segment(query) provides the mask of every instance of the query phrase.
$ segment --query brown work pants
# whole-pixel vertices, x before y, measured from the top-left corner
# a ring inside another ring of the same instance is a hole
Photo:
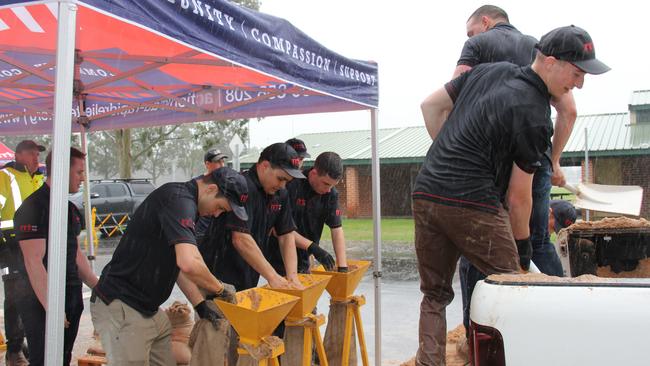
[[[415,243],[420,279],[420,288],[423,294],[420,311],[419,330],[419,346],[416,358],[417,366],[444,366],[446,346],[446,307],[453,300],[452,282],[459,256],[463,255],[481,271],[487,275],[498,273],[516,272],[519,267],[519,260],[508,214],[502,207],[496,214],[465,208],[448,206],[417,198],[413,203],[413,211],[415,223]]]

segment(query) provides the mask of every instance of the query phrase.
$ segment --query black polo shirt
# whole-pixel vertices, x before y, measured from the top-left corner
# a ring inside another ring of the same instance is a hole
[[[297,227],[296,231],[306,238],[314,242],[319,243],[322,235],[324,224],[326,224],[331,228],[337,228],[342,226],[341,212],[338,206],[338,191],[333,187],[330,192],[322,195],[317,194],[312,188],[308,179],[296,179],[287,184],[287,190],[289,194],[293,219]],[[271,236],[269,242],[267,257],[278,273],[285,274],[283,260],[280,253],[277,237]],[[306,250],[297,248],[298,262],[298,273],[309,273],[309,255]],[[303,173],[307,178],[312,167],[303,171]]]
[[[251,169],[243,173],[248,185],[248,199],[245,206],[249,221],[244,222],[230,212],[212,220],[205,239],[200,246],[201,254],[215,276],[225,282],[233,285],[240,291],[257,286],[259,279],[259,275],[240,255],[232,244],[232,232],[236,231],[250,234],[256,242],[262,253],[267,253],[268,238],[272,229],[280,236],[295,230],[295,226],[291,216],[288,193],[286,189],[281,190],[272,195],[268,195],[264,190],[260,182],[254,165]]]
[[[521,67],[505,62],[478,65],[444,86],[455,105],[437,137],[433,142],[417,177],[412,195],[414,199],[426,199],[448,205],[466,207],[495,213],[504,199],[514,161],[525,172],[534,173],[549,145],[553,130],[550,118],[549,93],[543,81],[529,66]]]
[[[49,224],[50,188],[47,184],[43,184],[40,188],[24,200],[22,204],[15,213],[14,220],[14,225],[16,236],[16,241],[35,239],[45,239],[46,246],[43,262],[46,269],[48,265]],[[83,217],[75,205],[68,201],[68,224],[65,248],[66,252],[66,286],[81,286],[81,281],[78,274],[78,268],[76,262],[76,258],[78,246],[78,237],[83,227]]]
[[[176,260],[175,245],[181,243],[196,244],[194,229],[195,222],[198,217],[198,188],[195,180],[183,183],[168,183],[158,188],[148,195],[133,215],[126,231],[116,249],[111,260],[104,269],[95,290],[100,298],[109,303],[115,299],[119,299],[145,316],[154,315],[162,303],[168,299],[176,281],[179,271]]]
[[[456,65],[465,65],[473,67],[479,64],[503,61],[507,61],[521,66],[525,66],[531,64],[535,54],[535,45],[537,41],[534,37],[523,34],[510,24],[504,23],[499,23],[489,30],[485,32],[481,33],[467,39],[464,45],[459,59]]]

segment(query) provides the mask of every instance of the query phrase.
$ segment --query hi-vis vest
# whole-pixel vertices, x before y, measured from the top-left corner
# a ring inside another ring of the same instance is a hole
[[[43,175],[38,173],[32,177],[26,169],[22,171],[10,166],[0,169],[0,229],[4,230],[13,229],[13,219],[16,211],[25,199],[39,188],[43,183]]]

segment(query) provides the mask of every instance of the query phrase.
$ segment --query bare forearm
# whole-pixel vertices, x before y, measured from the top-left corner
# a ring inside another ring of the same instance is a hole
[[[179,287],[193,306],[195,306],[204,300],[204,296],[201,292],[198,286],[196,285],[190,280],[181,272],[178,276],[177,281],[176,281]]]
[[[294,237],[292,233],[287,234],[283,235],[278,238],[279,245],[284,264],[285,270],[287,277],[294,277],[297,273],[297,259],[296,246]]]
[[[577,116],[577,111],[573,94],[569,93],[564,95],[558,100],[553,100],[553,105],[557,111],[556,121],[552,141],[552,163],[559,165],[559,161],[564,148],[571,135]]]
[[[313,241],[303,236],[296,231],[294,231],[295,243],[296,248],[307,250]]]
[[[218,293],[222,291],[223,287],[221,283],[209,270],[205,264],[202,260],[195,260],[194,264],[190,270],[182,271],[182,273],[186,279],[192,282],[197,286],[211,293]],[[180,278],[180,272],[179,275]]]
[[[47,272],[42,262],[38,260],[34,260],[30,261],[26,260],[25,265],[29,280],[32,288],[43,308],[47,311],[47,283],[48,279]]]
[[[344,233],[342,226],[337,228],[331,229],[331,235],[332,239],[333,247],[335,253],[337,265],[340,267],[347,267],[346,247]]]
[[[509,215],[513,233],[514,237],[516,240],[529,238],[530,234],[529,224],[532,205],[532,198],[529,200],[520,200],[519,202],[515,202],[511,201],[509,204]]]
[[[421,109],[426,128],[432,140],[436,138],[442,127],[447,117],[449,111],[451,110],[453,103],[447,92],[443,87],[426,98],[421,104]]]
[[[235,248],[245,261],[257,272],[269,282],[273,279],[279,276],[268,261],[264,257],[252,236],[245,234],[233,234],[233,244]]]
[[[532,188],[533,174],[526,173],[514,163],[510,179],[506,198],[509,210],[509,216],[514,237],[516,240],[529,238],[530,234],[529,224],[532,205]]]
[[[83,283],[89,287],[94,288],[98,281],[98,277],[96,275],[93,271],[88,260],[81,250],[79,248],[78,250],[76,262],[78,269],[79,276]]]

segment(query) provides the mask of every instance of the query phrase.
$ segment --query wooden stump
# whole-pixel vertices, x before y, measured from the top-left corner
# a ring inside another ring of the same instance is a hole
[[[328,321],[324,339],[324,345],[328,360],[329,366],[342,366],[343,345],[345,332],[346,319],[347,303],[339,302],[331,302],[330,309],[328,317]],[[348,366],[357,366],[356,330],[354,326],[354,320],[350,314],[352,325]]]
[[[280,358],[282,366],[298,366],[302,365],[305,336],[304,327],[286,326],[284,334],[285,351]],[[311,348],[309,352],[311,353]]]

